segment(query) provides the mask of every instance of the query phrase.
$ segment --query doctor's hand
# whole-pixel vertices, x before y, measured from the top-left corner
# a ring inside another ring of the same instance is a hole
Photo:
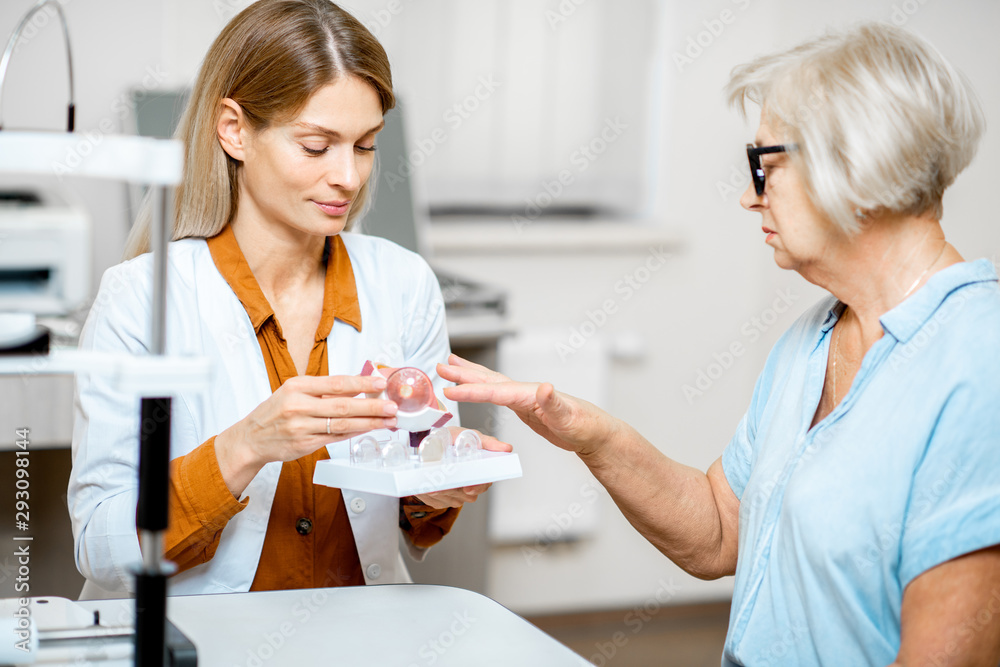
[[[271,461],[291,461],[310,454],[329,443],[350,438],[373,430],[394,427],[397,408],[394,402],[372,398],[355,398],[360,394],[377,394],[385,388],[386,380],[378,376],[297,376],[288,380],[246,417],[218,435],[215,440],[215,449],[221,472],[230,490],[238,497],[261,468]]]
[[[415,497],[425,504],[435,509],[441,509],[451,507],[460,507],[465,503],[476,502],[477,498],[491,487],[490,483],[446,490],[425,494],[417,494]],[[505,452],[511,452],[514,448],[509,444],[479,432],[483,450]],[[459,435],[462,431],[469,430],[458,427],[449,427],[453,439]]]
[[[453,354],[449,358],[449,365],[438,364],[437,369],[439,376],[460,386],[445,388],[444,393],[447,398],[460,402],[488,403],[509,408],[529,427],[551,443],[563,449],[574,452],[585,458],[597,452],[599,448],[613,436],[620,426],[620,422],[589,402],[555,390],[551,383],[526,383],[510,381],[506,376]]]

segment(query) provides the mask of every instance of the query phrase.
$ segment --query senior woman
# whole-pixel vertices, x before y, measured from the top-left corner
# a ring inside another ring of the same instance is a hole
[[[740,202],[759,215],[776,263],[832,293],[802,315],[774,346],[758,379],[747,411],[728,446],[706,474],[668,459],[631,427],[583,401],[545,385],[519,383],[455,357],[438,373],[462,385],[444,392],[452,399],[506,405],[545,439],[580,456],[636,528],[668,557],[697,578],[736,577],[723,665],[996,665],[1000,660],[1000,333],[1000,296],[995,269],[985,260],[966,262],[946,240],[940,224],[943,192],[971,161],[984,123],[970,85],[928,44],[903,30],[873,23],[822,38],[735,69],[728,90],[734,104],[749,99],[763,108],[754,146],[747,147],[753,180]]]

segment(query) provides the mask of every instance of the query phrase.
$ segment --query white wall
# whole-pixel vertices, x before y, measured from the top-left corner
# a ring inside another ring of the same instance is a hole
[[[672,262],[658,272],[609,321],[601,333],[607,337],[636,332],[649,343],[642,363],[612,365],[609,409],[632,423],[668,455],[703,469],[720,454],[748,402],[754,381],[771,344],[792,319],[819,296],[817,289],[775,267],[759,233],[759,219],[738,209],[738,191],[746,186],[744,144],[754,136],[755,124],[745,125],[724,103],[720,92],[732,67],[761,53],[788,46],[832,26],[867,19],[905,17],[907,27],[927,37],[978,86],[991,126],[975,161],[946,197],[944,226],[952,241],[968,258],[1000,256],[1000,227],[993,218],[1000,145],[1000,85],[998,81],[1000,5],[990,0],[842,0],[834,4],[821,0],[714,0],[692,3],[677,1],[664,5],[664,65],[656,85],[663,94],[649,159],[659,177],[647,195],[653,231],[683,244]],[[78,80],[78,128],[97,137],[102,119],[120,123],[117,104],[123,92],[154,72],[168,87],[189,82],[211,40],[241,2],[225,0],[67,0]],[[655,597],[664,579],[679,586],[674,601],[725,595],[729,583],[704,584],[685,577],[631,530],[609,505],[596,541],[550,550],[544,562],[525,569],[522,556],[498,551],[491,575],[494,596],[521,612],[638,604]],[[614,284],[645,260],[647,238],[614,250],[594,246],[566,252],[587,227],[561,229],[567,243],[549,243],[533,252],[499,249],[498,239],[530,239],[543,231],[540,224],[520,229],[506,224],[480,235],[480,246],[439,252],[438,264],[511,290],[511,323],[520,328],[556,327],[569,333],[607,296],[614,297]],[[58,127],[63,121],[65,78],[58,35],[48,28],[29,41],[12,63],[4,101],[6,127]],[[68,181],[60,186],[86,202],[96,222],[95,275],[118,260],[127,225],[124,187]],[[686,401],[682,391],[736,341],[747,349],[702,395]],[[733,18],[693,61],[679,72],[672,58],[727,9]],[[420,3],[402,0],[405,10],[393,17],[392,30],[417,31],[428,40],[449,39],[446,27],[421,25]],[[779,291],[790,291],[794,304],[754,340],[743,332],[767,312]],[[0,4],[0,32],[6,34],[33,0],[6,0]],[[356,1],[363,11],[388,7],[389,0]],[[736,194],[721,194],[718,185],[736,174]],[[389,45],[399,71],[405,71],[405,55]],[[539,1],[539,12],[557,8],[559,1]],[[435,239],[446,241],[450,230],[438,227]],[[908,18],[904,6],[917,10]]]

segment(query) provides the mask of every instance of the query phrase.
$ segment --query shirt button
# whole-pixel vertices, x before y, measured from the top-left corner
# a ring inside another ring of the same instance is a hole
[[[364,511],[366,507],[366,501],[358,496],[351,501],[350,506],[352,510],[356,513],[360,513]]]
[[[369,579],[378,579],[381,573],[381,568],[379,564],[375,563],[369,565],[367,569],[367,575]]]
[[[298,519],[296,523],[296,531],[301,535],[308,535],[312,530],[313,525],[310,519],[302,517]]]

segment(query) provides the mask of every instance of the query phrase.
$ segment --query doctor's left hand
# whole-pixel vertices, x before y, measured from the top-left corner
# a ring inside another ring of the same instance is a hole
[[[435,509],[440,509],[452,507],[460,507],[465,503],[475,502],[480,495],[484,493],[490,488],[491,484],[483,484],[446,490],[425,494],[415,495],[420,501]],[[514,448],[509,444],[498,440],[490,436],[480,433],[483,450],[509,452]],[[454,437],[464,430],[469,430],[456,427],[449,427]]]

